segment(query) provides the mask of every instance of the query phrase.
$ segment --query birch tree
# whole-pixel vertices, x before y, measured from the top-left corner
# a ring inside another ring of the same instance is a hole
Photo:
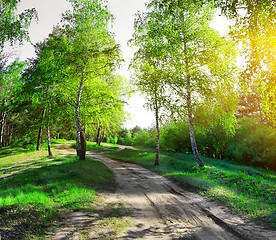
[[[71,0],[73,11],[68,11],[63,15],[62,24],[53,35],[54,43],[59,45],[59,50],[56,54],[56,57],[61,56],[63,69],[65,68],[67,83],[66,83],[75,95],[76,99],[75,104],[76,138],[76,149],[80,160],[85,159],[86,144],[85,135],[82,122],[80,117],[81,111],[81,105],[82,95],[89,91],[89,87],[93,86],[93,82],[103,80],[100,76],[105,76],[111,73],[121,60],[119,48],[115,41],[113,34],[108,29],[110,23],[113,17],[106,6],[103,1],[82,0],[82,1]]]
[[[147,47],[154,50],[158,49],[158,58],[167,74],[164,80],[170,90],[172,97],[170,101],[170,107],[172,111],[184,116],[188,118],[192,151],[196,161],[199,166],[203,168],[204,164],[199,155],[197,148],[194,130],[194,116],[197,106],[201,103],[203,99],[216,99],[217,95],[224,95],[225,99],[232,94],[233,80],[235,77],[235,67],[233,61],[236,56],[233,44],[229,41],[220,37],[219,34],[210,28],[209,24],[214,15],[214,8],[209,4],[204,4],[200,1],[192,0],[164,1],[166,0],[153,0],[148,5],[148,12],[137,15],[136,26],[137,32],[136,39],[144,39],[143,41],[148,42]],[[211,110],[216,108],[209,106]]]
[[[134,44],[132,45],[141,47],[136,53],[132,61],[131,65],[134,70],[133,80],[138,89],[143,92],[147,100],[147,105],[154,113],[155,118],[156,138],[156,150],[155,165],[159,165],[159,159],[160,143],[159,139],[160,135],[160,123],[162,106],[165,100],[165,82],[163,78],[164,76],[164,70],[162,70],[162,61],[158,61],[158,57],[156,53],[155,56],[153,53],[147,52],[146,48],[144,48],[145,45],[137,39],[131,42]]]

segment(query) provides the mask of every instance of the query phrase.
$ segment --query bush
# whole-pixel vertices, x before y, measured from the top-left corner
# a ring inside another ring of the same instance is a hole
[[[197,145],[199,151],[201,155],[203,155],[207,157],[220,159],[224,158],[224,155],[229,142],[233,136],[225,130],[222,126],[218,124],[209,129],[205,129],[205,131],[200,133],[196,133],[196,137]]]
[[[131,146],[133,141],[131,133],[129,130],[127,130],[125,136],[124,141],[124,145]]]
[[[118,142],[116,143],[123,145],[131,146],[132,144],[133,138],[132,140],[132,135],[130,131],[131,130],[124,129],[120,132],[119,133]]]
[[[106,138],[106,143],[108,143],[117,144],[118,140],[118,137],[117,136],[111,137],[113,136],[110,136]]]
[[[260,123],[255,119],[251,119],[247,118],[241,120],[239,128],[237,130],[235,135],[232,140],[228,146],[226,154],[227,157],[236,161],[237,162],[248,165],[257,166],[273,169],[276,169],[276,131],[271,127]]]
[[[179,122],[174,122],[163,126],[160,132],[160,147],[165,150],[180,152],[186,153],[190,153],[191,151],[191,147],[189,131],[189,127],[187,123]]]
[[[150,137],[151,139],[149,132],[145,130],[141,130],[141,131],[135,133],[133,139],[133,146],[139,146],[150,147]]]

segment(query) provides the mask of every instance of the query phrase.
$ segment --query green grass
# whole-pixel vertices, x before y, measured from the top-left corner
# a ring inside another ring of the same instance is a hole
[[[168,152],[162,152],[161,155],[160,165],[155,167],[154,164],[155,153],[154,149],[143,149],[137,150],[125,149],[117,153],[104,154],[108,157],[125,161],[137,163],[164,176],[180,183],[190,190],[194,190],[207,198],[214,200],[218,200],[228,206],[237,213],[250,217],[258,221],[264,222],[274,229],[276,228],[276,173],[271,171],[249,167],[242,166],[234,164],[228,161],[205,158],[202,158],[206,165],[203,169],[197,167],[193,156],[180,153]]]
[[[112,151],[118,149],[118,147],[116,145],[112,144],[105,143],[101,143],[101,146],[99,146],[95,143],[97,142],[88,142],[87,140],[86,145],[86,150],[89,151],[99,152],[107,150],[111,150]],[[76,147],[76,143],[75,142],[71,145],[74,147]]]
[[[5,179],[0,182],[0,231],[3,238],[8,234],[14,239],[21,239],[24,235],[24,239],[42,236],[47,228],[56,220],[60,218],[61,209],[80,210],[93,210],[93,202],[97,199],[96,191],[114,191],[114,177],[110,170],[103,164],[97,161],[90,159],[83,161],[78,161],[76,157],[69,156],[64,158],[56,158],[52,160],[51,165],[43,162],[43,159],[37,160],[41,167],[37,169],[30,167],[14,177]],[[14,234],[17,231],[19,235]]]
[[[47,145],[44,141],[41,148],[41,151],[36,151],[36,144],[29,144],[13,145],[6,147],[4,147],[0,148],[0,169],[9,167],[10,166],[19,162],[24,161],[24,163],[33,161],[34,160],[47,156]],[[67,142],[68,141],[63,139],[59,139],[57,140],[52,140],[51,142],[53,148],[55,144]]]

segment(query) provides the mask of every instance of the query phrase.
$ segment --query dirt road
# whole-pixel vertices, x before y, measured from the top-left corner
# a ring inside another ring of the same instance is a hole
[[[122,223],[126,223],[120,231],[114,231],[110,225],[106,224],[102,224],[102,219],[92,214],[79,212],[72,213],[65,221],[62,226],[55,234],[51,235],[50,239],[79,239],[81,235],[79,229],[85,232],[85,238],[80,239],[184,239],[210,240],[239,239],[275,239],[273,233],[266,232],[265,238],[261,233],[257,234],[250,232],[254,228],[241,229],[247,224],[245,220],[225,213],[223,209],[215,204],[209,203],[200,196],[194,193],[186,192],[175,184],[163,177],[155,173],[133,164],[112,160],[100,154],[88,152],[87,157],[91,157],[102,162],[114,172],[118,186],[116,193],[110,193],[102,195],[102,199],[105,204],[121,206],[121,219]],[[239,230],[235,230],[235,226],[241,226]]]

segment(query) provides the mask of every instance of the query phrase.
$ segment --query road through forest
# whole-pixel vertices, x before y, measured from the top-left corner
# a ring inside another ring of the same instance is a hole
[[[195,193],[187,192],[174,183],[161,176],[138,165],[110,159],[99,153],[87,152],[87,156],[97,160],[103,163],[114,173],[116,181],[117,189],[115,193],[105,193],[101,194],[102,202],[107,206],[118,206],[114,209],[120,210],[122,224],[126,223],[121,231],[115,231],[107,224],[102,224],[102,219],[96,214],[92,214],[81,212],[74,212],[67,216],[60,228],[52,233],[50,239],[156,239],[188,239],[207,240],[250,239],[254,240],[265,239],[271,240],[276,239],[274,233],[255,226],[243,219],[232,214],[225,208],[207,200]],[[65,149],[61,146],[58,151],[63,154],[73,153],[72,149]],[[86,238],[81,238],[81,232],[85,234]]]

